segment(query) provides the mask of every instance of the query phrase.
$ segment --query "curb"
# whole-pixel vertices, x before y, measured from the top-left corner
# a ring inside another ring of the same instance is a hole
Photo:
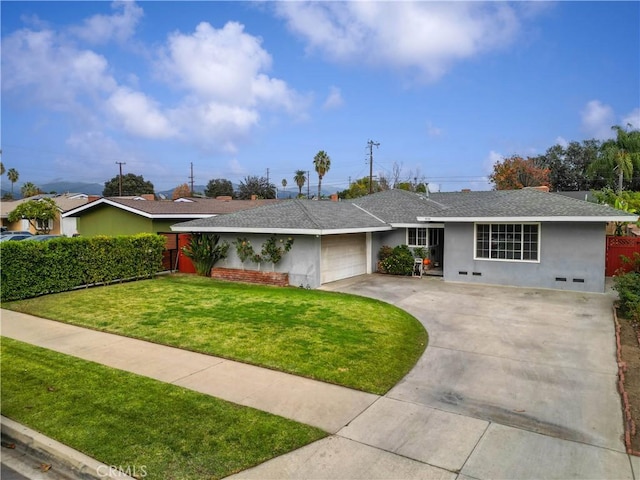
[[[629,401],[628,394],[625,389],[625,373],[627,369],[626,363],[622,361],[621,353],[620,324],[618,320],[616,308],[613,306],[613,316],[615,325],[616,347],[616,353],[618,368],[618,390],[621,396],[624,420],[624,441],[627,454],[636,456],[640,456],[640,452],[634,451],[631,446],[631,437],[636,435],[636,425],[631,416],[631,406]],[[639,346],[640,344],[640,337],[639,340]]]
[[[66,475],[71,475],[72,480],[94,480],[117,479],[136,480],[123,472],[115,469],[63,444],[6,417],[0,416],[2,442],[15,443],[18,448],[30,454],[54,464],[55,468]]]

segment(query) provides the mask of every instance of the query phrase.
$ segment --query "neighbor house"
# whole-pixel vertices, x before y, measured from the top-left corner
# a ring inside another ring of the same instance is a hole
[[[608,207],[534,189],[506,191],[452,192],[420,194],[399,190],[391,190],[348,201],[324,201],[292,200],[222,216],[205,218],[172,225],[173,232],[214,232],[230,243],[239,239],[248,239],[257,251],[269,236],[293,237],[294,246],[278,265],[259,265],[240,261],[233,248],[229,248],[229,256],[221,263],[222,267],[272,270],[288,273],[290,285],[316,287],[325,283],[376,271],[378,252],[383,245],[394,246],[404,244],[428,249],[434,265],[441,269],[445,281],[451,281],[603,292],[605,287],[605,225],[611,221],[637,221],[637,216]]]
[[[151,233],[170,232],[170,226],[178,222],[227,214],[276,202],[278,200],[233,200],[229,197],[207,198],[183,198],[172,201],[168,200],[155,200],[152,194],[136,197],[97,197],[90,202],[64,213],[63,218],[72,218],[77,220],[77,233],[84,236],[106,235],[110,236],[143,233]]]
[[[68,211],[84,205],[88,202],[88,195],[81,193],[67,193],[63,194],[41,194],[34,196],[17,200],[0,202],[0,217],[2,220],[2,226],[11,231],[29,231],[34,234],[41,233],[47,231],[51,234],[71,236],[77,232],[76,219],[65,217],[64,214]],[[58,209],[59,213],[54,219],[47,222],[46,225],[41,222],[36,222],[35,229],[26,218],[12,223],[8,221],[8,216],[19,204],[32,200],[39,200],[43,198],[49,198],[54,201]]]

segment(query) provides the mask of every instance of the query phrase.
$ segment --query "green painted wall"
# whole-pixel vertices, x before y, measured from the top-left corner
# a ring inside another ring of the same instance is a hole
[[[84,212],[78,217],[77,228],[79,234],[85,236],[108,235],[106,236],[127,235],[142,233],[150,233],[154,232],[152,220],[120,209],[105,205]]]

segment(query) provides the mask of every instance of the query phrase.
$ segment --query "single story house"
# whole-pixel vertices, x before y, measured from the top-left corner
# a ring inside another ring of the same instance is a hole
[[[88,195],[81,193],[66,193],[64,194],[41,194],[34,196],[17,200],[0,202],[0,216],[2,220],[2,226],[11,231],[29,231],[34,234],[47,231],[51,234],[71,236],[77,232],[76,218],[67,218],[63,215],[68,211],[84,205],[88,202]],[[19,205],[24,202],[32,200],[39,200],[43,198],[51,198],[56,204],[58,208],[59,214],[55,219],[51,220],[45,225],[38,221],[35,229],[28,220],[24,219],[14,222],[8,222],[8,215]]]
[[[97,197],[88,203],[63,213],[63,218],[72,218],[77,220],[77,233],[83,236],[105,235],[110,236],[143,233],[151,233],[170,232],[170,226],[178,222],[226,214],[273,203],[278,200],[233,200],[229,197],[207,198],[183,198],[172,201],[168,200],[154,200],[152,195],[135,197]]]
[[[421,194],[399,190],[390,190],[348,201],[289,200],[223,216],[205,218],[172,225],[172,232],[216,233],[229,243],[245,237],[258,252],[263,242],[272,235],[294,238],[293,247],[276,266],[242,263],[231,246],[227,257],[219,266],[230,268],[258,268],[288,273],[290,285],[315,288],[325,283],[376,271],[377,256],[381,247],[405,244],[411,247],[426,247],[430,252],[432,260],[441,270],[445,281],[452,281],[600,292],[605,290],[605,225],[611,221],[635,222],[638,217],[607,206],[587,202],[531,188],[507,191],[449,192]]]

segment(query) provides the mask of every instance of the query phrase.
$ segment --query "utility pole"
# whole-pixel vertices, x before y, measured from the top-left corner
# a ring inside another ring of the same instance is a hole
[[[190,183],[190,193],[193,198],[194,195],[194,181],[193,168],[193,164],[194,163],[190,162],[190,177],[189,175]]]
[[[122,196],[122,177],[123,179],[122,170],[122,165],[124,165],[127,163],[123,162],[114,162],[119,165],[119,196]]]
[[[307,171],[307,199],[311,198],[310,197],[310,173],[311,172]]]
[[[368,141],[369,151],[370,168],[369,183],[369,194],[373,193],[373,182],[372,184],[373,178],[373,146],[379,147],[380,143],[377,143],[371,140]]]

